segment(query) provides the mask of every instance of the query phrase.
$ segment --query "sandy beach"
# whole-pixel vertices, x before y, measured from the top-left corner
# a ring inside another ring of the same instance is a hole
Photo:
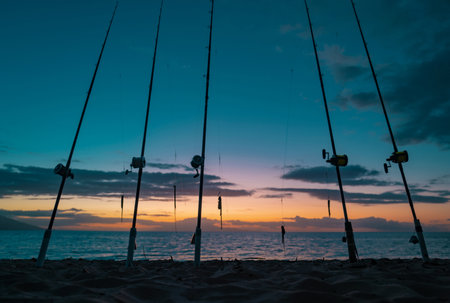
[[[124,261],[110,261],[65,259],[57,261],[46,261],[44,268],[36,268],[33,260],[0,260],[0,302],[7,302],[450,302],[450,260],[435,259],[431,262],[425,264],[419,259],[406,260],[400,259],[366,259],[354,264],[338,260],[296,261],[204,261],[199,269],[195,269],[193,262],[159,261],[136,261],[134,268],[126,268]]]

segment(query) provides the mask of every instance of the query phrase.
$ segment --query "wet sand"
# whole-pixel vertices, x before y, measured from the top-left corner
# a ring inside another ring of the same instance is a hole
[[[0,260],[0,302],[334,302],[450,302],[450,260],[436,259],[425,264],[419,259],[366,259],[354,264],[339,260],[295,261],[211,261],[202,262],[200,268],[195,268],[193,262],[155,261],[136,261],[133,268],[125,268],[125,261],[111,261],[66,259],[55,261],[47,261],[43,268],[36,268],[34,260]]]

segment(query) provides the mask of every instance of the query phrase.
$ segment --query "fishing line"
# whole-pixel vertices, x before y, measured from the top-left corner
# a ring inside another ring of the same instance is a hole
[[[284,150],[283,155],[282,178],[281,177],[282,183],[282,192],[280,200],[281,222],[281,230],[283,250],[285,251],[285,236],[286,230],[285,232],[284,211],[284,189],[285,187],[284,182],[284,178],[286,171],[286,164],[288,144],[289,131],[290,119],[291,105],[293,97],[292,91],[293,89],[293,73],[294,71],[292,67],[290,70],[290,77],[289,94],[287,110],[286,124],[285,131]]]
[[[326,180],[327,188],[327,200],[328,216],[331,217],[330,194],[330,189],[329,176],[328,171],[329,167],[327,166],[324,167]]]
[[[175,183],[173,186],[173,194],[174,212],[174,227],[176,233],[177,231],[177,224],[176,211],[176,207],[177,189],[177,185],[178,181],[177,174],[178,174],[176,171],[175,176]],[[175,148],[174,157],[174,162],[176,168],[177,159],[177,155],[176,150]]]

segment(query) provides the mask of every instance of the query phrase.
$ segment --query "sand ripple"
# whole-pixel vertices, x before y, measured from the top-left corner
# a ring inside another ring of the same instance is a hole
[[[133,268],[126,268],[124,262],[96,260],[95,261],[67,259],[58,261],[47,261],[44,268],[36,268],[33,260],[0,260],[0,302],[334,302],[450,302],[450,260],[434,260],[426,264],[418,259],[409,260],[367,259],[355,264],[336,260],[324,261],[213,261],[203,262],[200,268],[196,269],[192,262],[155,261],[138,261]]]

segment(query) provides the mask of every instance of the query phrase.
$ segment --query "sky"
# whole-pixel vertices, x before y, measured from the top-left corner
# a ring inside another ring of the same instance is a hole
[[[321,149],[331,147],[317,69],[303,1],[283,0],[216,0],[214,10],[203,213],[203,230],[218,231],[220,226],[217,196],[222,194],[224,230],[278,231],[282,223],[288,231],[343,231],[343,214],[334,168],[322,160]],[[2,0],[0,23],[0,214],[46,228],[61,179],[52,172],[55,165],[67,159],[95,65],[114,6],[115,1],[44,1]],[[446,1],[381,1],[355,1],[399,149],[408,151],[410,160],[404,166],[417,214],[425,231],[450,231],[450,131],[447,115],[450,111],[450,3]],[[140,153],[160,1],[120,1],[99,69],[73,157],[72,168],[75,178],[67,181],[54,226],[59,229],[102,230],[126,230],[130,228],[138,173],[125,175],[132,158]],[[350,1],[310,0],[309,5],[338,154],[348,154],[349,164],[342,171],[348,214],[355,231],[414,231],[411,213],[398,169],[394,167],[385,175],[382,166],[393,150]],[[198,180],[189,164],[192,157],[201,152],[210,1],[165,0],[163,8],[145,155],[147,163],[143,176],[137,230],[174,230],[173,185],[177,186],[177,230],[194,231],[198,204]],[[124,194],[124,221],[120,221],[120,197]],[[326,207],[328,198],[331,202],[331,218]]]

